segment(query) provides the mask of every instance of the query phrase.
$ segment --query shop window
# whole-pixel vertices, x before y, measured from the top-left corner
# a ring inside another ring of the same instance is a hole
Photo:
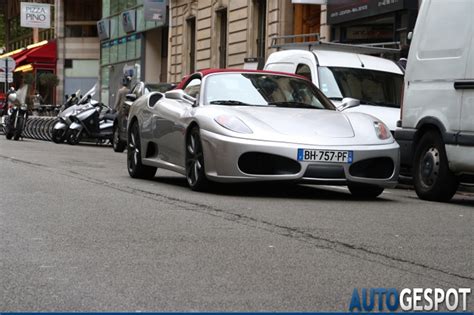
[[[188,68],[188,72],[191,73],[195,72],[195,65],[196,37],[196,19],[194,16],[187,19],[187,23],[188,51],[189,58],[188,63],[189,67]]]
[[[223,8],[217,11],[217,20],[219,32],[219,67],[222,68],[226,68],[227,64],[227,29],[228,21],[227,12],[227,8]]]
[[[267,5],[266,0],[254,0],[254,5],[256,21],[257,29],[256,28],[257,34],[256,38],[257,50],[257,56],[259,59],[259,68],[262,68],[265,59],[266,45],[266,22],[267,18],[266,17]]]

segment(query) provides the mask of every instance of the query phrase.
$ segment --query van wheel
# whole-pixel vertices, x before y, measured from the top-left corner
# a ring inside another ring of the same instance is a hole
[[[433,201],[449,201],[455,193],[459,184],[459,179],[453,174],[449,168],[444,144],[441,136],[438,132],[430,131],[423,135],[415,151],[414,170],[414,184],[417,195],[421,199]]]

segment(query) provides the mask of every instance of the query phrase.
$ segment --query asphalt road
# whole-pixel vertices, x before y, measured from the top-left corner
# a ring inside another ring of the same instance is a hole
[[[183,177],[160,169],[154,180],[136,180],[129,177],[126,168],[126,155],[113,152],[111,148],[91,145],[70,146],[26,139],[18,142],[6,141],[2,135],[0,144],[0,311],[347,311],[353,289],[378,287],[413,288],[445,288],[474,287],[473,249],[474,195],[468,193],[458,194],[449,204],[420,201],[412,190],[404,189],[389,189],[376,201],[354,200],[345,188],[275,185],[219,185],[213,193],[197,193],[189,190]],[[467,301],[470,311],[474,308],[472,293]]]

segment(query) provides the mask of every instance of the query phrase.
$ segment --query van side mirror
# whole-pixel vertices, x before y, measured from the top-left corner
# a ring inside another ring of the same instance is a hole
[[[337,108],[339,111],[343,111],[349,108],[351,108],[356,107],[360,105],[360,100],[352,98],[345,98],[342,100],[342,104]]]
[[[175,89],[173,90],[172,90],[165,92],[165,97],[171,99],[177,100],[184,101],[189,104],[194,106],[195,103],[196,105],[196,98],[193,97],[187,94],[181,89]]]
[[[132,94],[128,94],[125,96],[126,100],[131,101],[129,102],[134,102],[137,98],[135,94],[131,93]]]

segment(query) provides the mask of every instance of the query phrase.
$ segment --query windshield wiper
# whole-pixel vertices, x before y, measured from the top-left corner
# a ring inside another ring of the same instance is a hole
[[[318,107],[313,106],[309,104],[299,102],[289,101],[282,101],[280,102],[270,102],[269,105],[273,105],[279,107],[298,108],[303,108],[318,109]]]
[[[219,105],[251,105],[240,101],[234,100],[213,100],[215,101],[211,101],[210,104]]]

